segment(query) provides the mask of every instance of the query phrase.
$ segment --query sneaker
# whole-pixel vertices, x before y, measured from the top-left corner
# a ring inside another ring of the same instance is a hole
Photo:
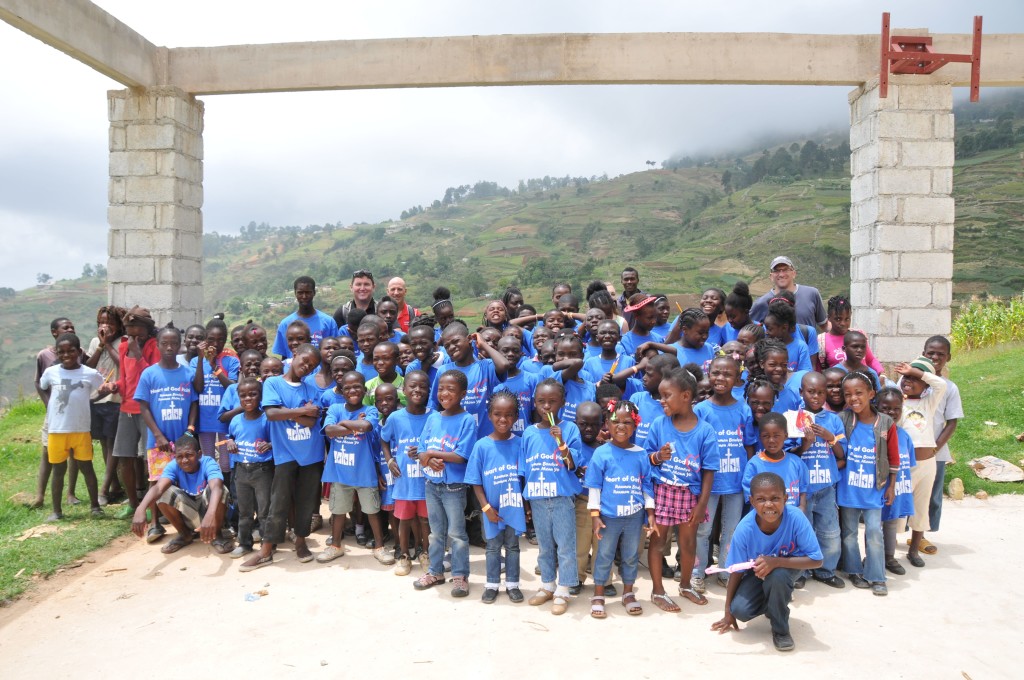
[[[507,590],[507,594],[511,602],[515,603],[519,603],[523,602],[525,598],[523,594],[519,588],[511,588]]]
[[[498,594],[498,590],[491,588],[485,588],[482,594],[481,601],[486,604],[491,604],[495,602],[497,598]]]
[[[364,547],[373,550],[377,548],[376,541],[372,536],[368,536],[366,540]]]
[[[617,589],[614,584],[610,584],[605,587],[604,593],[606,597],[617,597],[618,593]]]
[[[455,576],[452,580],[453,586],[451,592],[452,597],[460,598],[468,596],[469,592],[468,583],[465,577],[459,576]]]
[[[716,579],[718,585],[724,588],[728,588],[728,578],[719,575]]]
[[[52,513],[43,521],[48,522],[55,522],[63,519],[63,513]]]
[[[368,538],[364,532],[356,532],[355,536],[357,544],[364,547],[366,546]]]
[[[344,555],[345,551],[343,547],[335,546],[332,545],[325,548],[323,551],[316,555],[315,559],[317,562],[322,564],[327,563]]]
[[[794,589],[804,589],[806,582],[806,577],[802,575],[796,579],[794,583]]]
[[[899,575],[905,575],[906,571],[904,567],[900,563],[897,559],[893,558],[886,560],[885,566],[887,570],[894,574]]]
[[[672,578],[676,575],[676,571],[668,562],[667,558],[662,557],[662,573],[664,578]]]
[[[98,504],[102,507],[106,506],[110,503],[109,502],[108,496],[102,494],[98,496]]]
[[[772,635],[774,645],[776,649],[781,652],[787,652],[792,651],[795,647],[794,641],[791,635],[787,633],[777,633],[773,632]]]
[[[884,582],[874,582],[870,584],[870,587],[873,595],[878,596],[887,596],[888,593],[887,586]]]
[[[825,579],[814,575],[814,580],[815,580],[833,588],[840,589],[845,588],[845,581],[837,575],[834,574],[832,577]]]
[[[146,536],[146,543],[151,544],[157,542],[165,536],[166,532],[163,526],[158,523],[148,529]]]
[[[393,555],[389,553],[382,547],[380,548],[374,548],[372,551],[373,556],[381,565],[394,565],[396,560]]]
[[[314,514],[311,518],[311,522],[310,533],[313,533],[323,527],[323,520],[321,514]]]
[[[413,583],[416,590],[423,590],[428,589],[438,584],[443,582],[443,577],[432,574],[428,571]]]
[[[418,560],[420,565],[424,572],[429,572],[430,565],[429,556],[426,551],[419,552]]]
[[[115,516],[116,519],[127,519],[129,520],[133,518],[135,511],[136,510],[129,505],[125,503],[122,508]]]
[[[703,578],[698,576],[691,576],[691,589],[698,594],[702,594],[706,592],[706,587],[705,582]]]
[[[871,584],[860,574],[850,574],[849,577],[850,582],[858,589],[867,589],[871,588]]]
[[[395,575],[400,576],[408,575],[412,569],[412,563],[408,556],[409,555],[402,554],[398,559],[394,571]]]
[[[527,540],[530,545],[537,545],[538,543],[534,529],[528,529],[527,534]]]
[[[569,594],[575,596],[579,595],[582,590],[582,583],[577,583],[576,585],[569,587]]]
[[[90,512],[93,517],[103,517],[104,515],[102,508],[98,506],[92,507]]]
[[[254,548],[239,545],[234,548],[229,555],[233,559],[240,558],[252,552]]]

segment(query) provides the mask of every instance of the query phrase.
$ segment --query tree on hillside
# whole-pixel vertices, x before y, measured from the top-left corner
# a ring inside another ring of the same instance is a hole
[[[8,287],[0,287],[0,300],[7,300],[14,299],[16,295],[16,291],[12,288]]]
[[[52,277],[46,273],[38,273],[36,277],[38,284],[46,284],[52,281]]]
[[[96,263],[98,264],[93,265],[93,273],[96,278],[106,279],[107,275],[107,270],[106,266],[100,263]]]
[[[94,276],[94,271],[92,265],[88,263],[83,266],[81,277],[84,278],[90,278]]]

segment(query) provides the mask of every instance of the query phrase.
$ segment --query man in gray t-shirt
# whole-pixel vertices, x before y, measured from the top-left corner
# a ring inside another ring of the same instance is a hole
[[[814,287],[796,284],[797,271],[791,260],[785,256],[780,256],[773,259],[770,266],[770,272],[773,288],[755,301],[750,311],[751,319],[761,324],[768,312],[768,303],[782,291],[790,291],[795,295],[797,323],[824,330],[827,316],[820,292]]]

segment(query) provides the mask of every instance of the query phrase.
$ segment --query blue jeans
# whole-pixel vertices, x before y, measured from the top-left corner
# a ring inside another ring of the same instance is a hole
[[[708,566],[709,540],[712,528],[717,514],[720,508],[722,514],[719,556],[718,564],[723,565],[727,564],[728,552],[734,530],[742,516],[743,504],[743,493],[725,494],[719,494],[711,493],[707,507],[708,521],[700,523],[697,530],[697,556],[698,562],[692,573],[694,577],[705,578],[705,571]]]
[[[542,584],[550,584],[556,582],[556,566],[558,586],[572,587],[578,583],[576,552],[575,503],[573,497],[559,496],[550,498],[530,499],[533,521],[539,548],[538,562],[540,567]]]
[[[444,574],[443,561],[447,537],[451,542],[453,576],[469,577],[469,546],[465,518],[467,484],[450,484],[427,482],[425,492],[430,532],[428,551],[430,566],[429,573],[439,577]]]
[[[936,461],[936,473],[929,504],[929,523],[932,532],[938,531],[942,512],[943,495],[945,471],[946,462]]]
[[[844,570],[851,575],[862,575],[868,581],[874,583],[886,581],[884,566],[885,559],[880,508],[864,509],[840,507],[841,535]],[[859,518],[864,517],[866,552],[866,559],[862,565],[859,542]]]
[[[796,569],[776,568],[763,580],[754,575],[752,570],[745,571],[730,606],[731,613],[739,621],[746,622],[763,614],[769,619],[773,633],[782,634],[789,634],[789,603],[792,597],[794,580],[798,573]]]
[[[835,487],[828,486],[806,496],[806,504],[805,515],[812,525],[821,549],[823,557],[823,567],[808,572],[820,579],[829,579],[835,576],[835,570],[838,565],[841,552],[839,517],[836,501]]]
[[[600,516],[605,525],[597,551],[593,573],[595,584],[609,584],[611,576],[611,569],[617,550],[621,546],[620,574],[624,585],[632,585],[636,581],[638,569],[640,537],[645,512],[641,510],[631,515],[623,517]]]
[[[517,587],[520,579],[520,551],[519,538],[514,528],[506,525],[498,534],[486,541],[486,584],[495,586],[500,585],[501,577],[501,551],[504,546],[506,558],[506,587]]]

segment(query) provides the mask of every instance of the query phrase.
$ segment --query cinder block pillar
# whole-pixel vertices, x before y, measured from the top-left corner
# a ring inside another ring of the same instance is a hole
[[[883,363],[908,361],[920,354],[926,337],[950,332],[955,208],[952,193],[954,154],[952,92],[950,84],[916,84],[913,76],[893,77],[886,98],[880,99],[877,80],[850,93],[851,119],[851,298],[854,326],[865,330],[875,353]]]
[[[111,303],[127,307],[138,304],[149,308],[160,326],[172,320],[179,328],[200,321],[203,303],[202,287],[203,103],[175,88],[108,91],[109,143],[109,180],[108,297]]]

